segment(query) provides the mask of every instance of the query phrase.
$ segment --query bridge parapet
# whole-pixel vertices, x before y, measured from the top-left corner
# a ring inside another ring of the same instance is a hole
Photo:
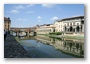
[[[29,33],[34,31],[30,28],[11,28],[12,31],[17,32],[29,32]]]

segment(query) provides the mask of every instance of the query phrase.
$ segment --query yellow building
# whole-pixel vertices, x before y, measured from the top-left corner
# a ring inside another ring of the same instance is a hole
[[[11,21],[9,17],[8,18],[4,17],[4,30],[10,30]]]
[[[55,30],[55,26],[54,28],[53,24],[43,24],[45,25],[40,25],[37,29],[37,31],[36,29],[37,34],[49,34],[50,32],[54,32]]]

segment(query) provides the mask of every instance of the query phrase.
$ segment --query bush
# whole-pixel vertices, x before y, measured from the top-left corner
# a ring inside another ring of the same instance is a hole
[[[52,35],[61,35],[63,33],[61,32],[53,32],[48,34]]]

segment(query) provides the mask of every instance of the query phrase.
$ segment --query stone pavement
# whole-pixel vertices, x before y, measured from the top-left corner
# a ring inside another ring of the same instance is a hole
[[[5,40],[4,41],[4,58],[31,58],[30,54],[28,54],[28,52],[24,49],[22,45],[19,44],[21,43],[19,43],[15,40],[14,36],[13,36],[9,34],[8,34]]]

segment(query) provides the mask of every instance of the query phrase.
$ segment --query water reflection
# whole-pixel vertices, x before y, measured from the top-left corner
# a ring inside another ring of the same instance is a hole
[[[84,41],[82,40],[74,40],[66,39],[62,39],[52,38],[40,35],[36,36],[32,36],[18,37],[22,40],[30,40],[28,39],[35,40],[37,43],[40,42],[46,45],[50,45],[54,47],[55,49],[60,51],[65,54],[66,54],[77,57],[84,57]]]

